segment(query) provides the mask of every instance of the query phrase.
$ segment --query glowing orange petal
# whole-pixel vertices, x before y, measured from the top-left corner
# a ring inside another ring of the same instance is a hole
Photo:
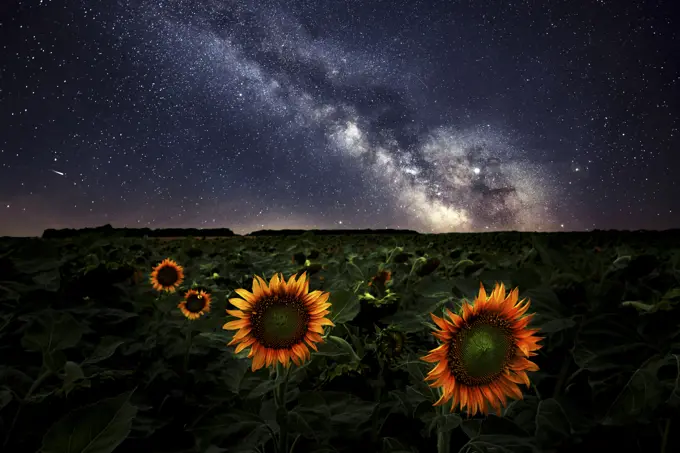
[[[236,320],[230,321],[225,324],[224,323],[223,329],[228,330],[235,330],[243,328],[249,326],[249,321],[244,319],[240,319]]]

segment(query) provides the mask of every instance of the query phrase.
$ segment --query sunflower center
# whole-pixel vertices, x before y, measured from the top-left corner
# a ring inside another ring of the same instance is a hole
[[[449,351],[449,366],[455,378],[464,384],[470,386],[475,386],[487,384],[495,380],[504,370],[515,355],[516,349],[508,321],[499,315],[489,313],[481,315],[469,321],[452,340],[451,347]]]
[[[486,325],[481,325],[471,330],[463,337],[461,346],[462,357],[462,361],[468,375],[474,378],[482,378],[486,376],[493,375],[501,371],[505,362],[505,358],[510,345],[510,341],[503,333],[500,329]]]
[[[187,298],[185,306],[186,310],[192,313],[199,313],[205,308],[206,302],[205,298],[195,294],[192,294]]]
[[[157,275],[157,282],[163,286],[171,286],[177,282],[179,275],[177,271],[174,267],[170,266],[164,266],[159,269]]]
[[[309,321],[309,314],[304,302],[293,296],[287,295],[272,295],[261,300],[251,315],[252,334],[264,347],[276,349],[288,348],[293,345],[302,342],[306,334]]]

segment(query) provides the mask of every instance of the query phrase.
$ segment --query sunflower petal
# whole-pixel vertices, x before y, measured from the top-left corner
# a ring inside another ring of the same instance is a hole
[[[250,303],[255,302],[256,298],[254,294],[244,289],[240,288],[234,290],[241,298],[249,302]]]
[[[234,317],[240,318],[241,319],[245,319],[247,318],[247,314],[239,310],[226,310],[226,313]]]
[[[248,310],[252,307],[251,303],[243,299],[237,298],[230,298],[229,301],[231,304],[235,306],[241,310]]]
[[[240,319],[236,320],[230,321],[223,325],[223,329],[226,330],[235,330],[243,328],[249,326],[249,321],[245,319]]]

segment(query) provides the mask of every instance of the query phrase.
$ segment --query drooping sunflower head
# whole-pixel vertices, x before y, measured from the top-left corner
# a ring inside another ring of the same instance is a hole
[[[389,327],[380,331],[377,336],[377,349],[379,356],[383,357],[389,360],[396,358],[402,355],[407,339],[407,335],[398,329],[393,327]]]
[[[387,271],[383,270],[378,272],[375,276],[372,277],[368,284],[370,286],[376,285],[385,286],[387,282],[391,280],[392,276],[391,271],[387,270]]]
[[[153,269],[150,280],[153,288],[159,291],[174,292],[184,279],[184,275],[183,268],[174,261],[170,259],[165,259]]]
[[[274,275],[269,283],[257,275],[253,280],[252,293],[244,289],[235,289],[240,298],[233,298],[228,300],[240,310],[227,310],[227,313],[239,319],[225,323],[223,328],[227,330],[238,330],[228,345],[237,345],[236,353],[250,346],[249,357],[253,358],[252,365],[253,371],[265,366],[270,367],[278,362],[287,367],[292,359],[296,365],[300,365],[311,356],[309,348],[317,350],[316,344],[323,341],[324,326],[335,326],[326,316],[331,305],[327,302],[330,294],[322,291],[309,291],[309,282],[305,272],[299,277],[292,275],[286,283],[281,274]]]
[[[481,284],[479,293],[473,304],[463,303],[461,316],[445,309],[446,316],[441,318],[431,314],[433,320],[441,330],[434,330],[433,335],[442,343],[421,360],[437,364],[424,379],[432,382],[429,386],[441,388],[441,397],[434,405],[442,405],[452,399],[451,412],[458,406],[472,416],[479,412],[487,414],[492,406],[497,413],[506,403],[508,397],[522,399],[522,393],[518,384],[530,385],[527,371],[537,371],[539,366],[527,359],[543,346],[537,343],[543,338],[536,336],[538,329],[529,329],[528,325],[533,315],[525,315],[531,302],[524,300],[518,302],[518,290],[514,289],[507,296],[503,283],[496,285],[488,298],[484,288]]]
[[[202,290],[189,289],[186,293],[183,300],[178,305],[178,307],[186,318],[190,320],[195,320],[210,311],[211,302],[211,298],[210,294]]]

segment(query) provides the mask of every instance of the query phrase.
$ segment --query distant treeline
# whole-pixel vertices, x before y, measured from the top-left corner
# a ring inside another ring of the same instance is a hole
[[[463,234],[467,237],[478,235],[483,242],[490,240],[499,241],[524,241],[536,236],[543,236],[554,246],[564,241],[572,243],[582,241],[586,242],[602,240],[614,240],[624,243],[628,242],[635,243],[642,241],[651,241],[675,244],[680,242],[680,229],[658,231],[652,230],[597,230],[578,232],[527,232],[511,231],[466,233],[444,233],[437,236],[457,235]],[[41,237],[45,239],[70,238],[86,235],[95,235],[105,237],[147,237],[160,238],[193,237],[199,238],[208,237],[244,237],[227,228],[206,229],[190,228],[169,228],[161,229],[139,228],[115,228],[110,225],[99,226],[101,227],[77,229],[46,229]],[[249,237],[282,236],[299,236],[303,235],[324,236],[334,235],[341,236],[379,235],[394,236],[424,236],[415,230],[379,229],[297,230],[285,229],[283,230],[258,230],[244,236]]]
[[[46,229],[41,238],[48,239],[71,238],[86,235],[94,235],[106,237],[153,237],[158,238],[181,237],[226,237],[239,236],[229,229],[225,228],[204,229],[192,228],[164,228],[160,229],[140,228],[115,228],[108,224],[100,227],[77,229]],[[378,230],[365,229],[359,230],[346,229],[336,230],[260,230],[249,233],[245,236],[297,236],[305,234],[318,235],[365,235],[369,234],[392,235],[418,235],[418,232],[411,230],[382,229]]]
[[[298,230],[287,229],[283,230],[261,230],[253,231],[245,236],[294,236],[306,234],[309,234],[317,236],[332,235],[370,235],[374,234],[385,235],[419,235],[420,233],[412,230],[382,229],[377,230],[369,229],[348,229],[326,230],[313,229],[311,230]]]
[[[225,228],[208,229],[188,228],[171,228],[161,229],[139,228],[115,228],[108,224],[100,227],[77,229],[46,229],[43,233],[42,238],[46,239],[65,238],[69,238],[87,235],[94,235],[106,237],[154,237],[158,238],[171,237],[222,237],[237,236],[232,230]]]

